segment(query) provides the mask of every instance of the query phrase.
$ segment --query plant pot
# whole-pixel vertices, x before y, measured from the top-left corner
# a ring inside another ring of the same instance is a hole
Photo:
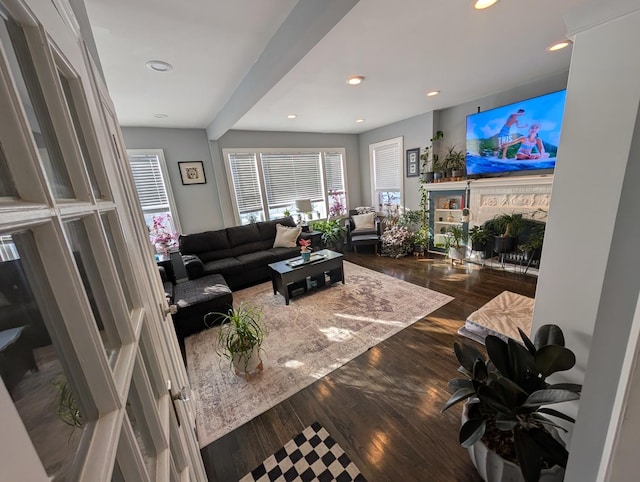
[[[445,169],[444,176],[445,178],[449,178],[452,177],[453,170],[451,169]]]
[[[460,169],[453,169],[452,172],[452,177],[463,177],[464,175],[464,170]]]
[[[442,179],[443,175],[441,172],[434,172],[433,175],[433,181]]]
[[[434,172],[425,172],[422,177],[423,181],[428,183],[433,182],[434,178]]]
[[[232,358],[232,365],[236,375],[243,376],[248,380],[253,372],[257,370],[262,370],[263,366],[260,354],[260,346],[255,346],[251,351],[246,353],[234,354]]]
[[[461,260],[465,259],[466,253],[466,247],[450,247],[448,252],[449,258],[457,260]]]
[[[513,237],[508,237],[494,236],[494,245],[493,249],[495,253],[501,254],[510,252],[514,251],[517,245],[517,238]]]
[[[481,477],[486,482],[501,482],[505,481],[514,482],[524,482],[520,466],[514,463],[504,459],[494,451],[488,448],[482,441],[478,441],[468,449],[471,461]],[[565,474],[565,469],[557,465],[550,468],[542,470],[539,482],[562,482]],[[462,414],[462,425],[467,421],[468,403],[465,403]],[[557,440],[561,440],[556,430],[552,428],[550,432]]]
[[[305,262],[310,260],[311,252],[309,251],[301,251],[301,255],[302,261],[306,261]]]
[[[487,242],[472,241],[471,246],[471,250],[474,251],[480,251],[484,252],[486,250],[487,246]]]

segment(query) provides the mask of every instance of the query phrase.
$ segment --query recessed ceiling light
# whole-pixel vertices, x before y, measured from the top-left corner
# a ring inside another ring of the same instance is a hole
[[[563,41],[558,42],[550,46],[546,49],[547,51],[551,52],[563,49],[570,45],[571,42],[567,40],[563,40]]]
[[[426,95],[430,97],[437,95],[441,92],[439,91],[435,90],[437,91],[431,91],[427,92],[427,94]]]
[[[354,75],[349,77],[348,78],[346,82],[346,83],[350,85],[358,85],[362,83],[365,77],[364,76]]]
[[[498,0],[476,0],[474,7],[477,9],[485,9],[495,4]]]
[[[289,119],[293,119],[297,118],[297,115],[295,114],[290,114],[286,117]]]
[[[146,66],[150,69],[154,71],[161,72],[167,72],[173,69],[172,65],[166,62],[158,60],[151,60],[146,63]]]
[[[157,118],[166,118],[169,116],[166,114],[158,113],[160,114],[154,114],[154,117]]]
[[[362,123],[366,120],[365,119],[359,118],[358,120],[357,118],[355,122],[358,123]]]

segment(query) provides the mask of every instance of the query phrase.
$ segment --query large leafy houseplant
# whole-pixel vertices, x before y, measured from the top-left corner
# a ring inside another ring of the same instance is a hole
[[[562,331],[557,325],[544,325],[536,333],[533,342],[519,329],[524,345],[512,339],[507,342],[496,336],[488,335],[485,340],[488,359],[476,348],[468,344],[454,343],[454,351],[461,365],[459,371],[467,377],[452,379],[448,385],[453,394],[442,409],[444,411],[461,402],[468,401],[467,420],[461,427],[459,436],[461,445],[468,448],[481,441],[493,450],[500,446],[515,450],[516,460],[526,482],[538,481],[543,467],[561,466],[566,467],[568,452],[564,445],[551,434],[557,428],[564,429],[556,424],[555,418],[574,423],[574,419],[548,405],[579,399],[582,386],[574,384],[548,384],[546,378],[554,373],[567,370],[575,366],[575,355],[566,347]]]
[[[203,317],[206,325],[210,317],[218,322],[221,318],[222,323],[217,338],[216,353],[221,357],[229,360],[237,375],[244,375],[247,379],[251,372],[257,369],[262,370],[262,362],[259,354],[263,340],[266,334],[266,328],[262,322],[262,310],[243,302],[236,309],[231,309],[226,313],[209,313]]]
[[[313,222],[313,229],[321,233],[321,237],[324,247],[331,247],[339,251],[342,251],[342,247],[346,233],[346,229],[344,225],[344,221],[339,219],[329,219],[325,220],[321,220]]]

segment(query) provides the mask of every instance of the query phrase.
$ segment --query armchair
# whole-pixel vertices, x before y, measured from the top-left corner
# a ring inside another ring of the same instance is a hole
[[[380,221],[375,212],[364,214],[359,214],[357,210],[350,210],[348,219],[345,225],[347,229],[347,240],[349,249],[357,253],[357,247],[365,245],[373,245],[376,254],[378,254],[378,246],[381,232]]]

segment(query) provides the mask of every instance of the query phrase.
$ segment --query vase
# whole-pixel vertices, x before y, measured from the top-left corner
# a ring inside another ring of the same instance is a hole
[[[309,251],[301,251],[301,257],[304,262],[305,260],[305,262],[310,260],[311,252]]]
[[[156,252],[159,254],[167,254],[168,252],[168,244],[165,242],[156,242],[155,245]]]

